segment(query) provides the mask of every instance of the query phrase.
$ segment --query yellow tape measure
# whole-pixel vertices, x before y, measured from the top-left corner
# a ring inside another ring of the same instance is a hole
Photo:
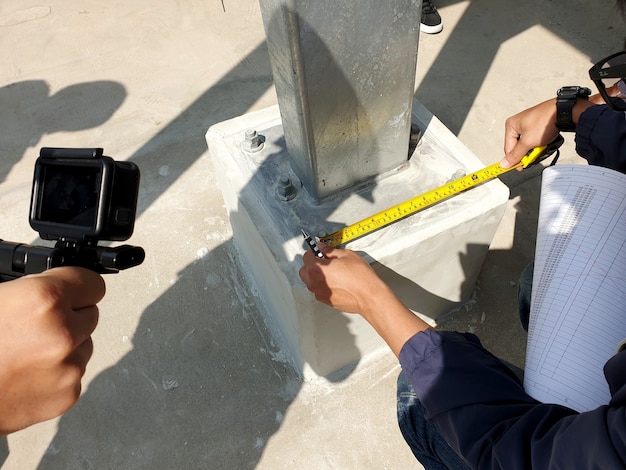
[[[526,168],[540,158],[545,158],[554,152],[564,142],[560,135],[556,140],[549,145],[532,149],[523,157],[520,163],[509,168],[503,168],[497,163],[443,185],[384,210],[326,236],[321,237],[320,241],[331,247],[336,247],[365,235],[395,222],[446,199],[491,180],[518,167]]]

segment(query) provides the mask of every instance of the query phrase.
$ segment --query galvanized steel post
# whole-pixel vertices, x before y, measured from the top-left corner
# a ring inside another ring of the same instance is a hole
[[[270,57],[286,143],[293,171],[298,175],[309,195],[318,200],[355,185],[401,165],[407,160],[422,0],[390,0],[383,2],[375,0],[260,0]]]

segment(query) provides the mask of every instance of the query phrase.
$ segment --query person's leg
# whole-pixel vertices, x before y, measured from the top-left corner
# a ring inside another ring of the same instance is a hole
[[[524,268],[521,274],[518,285],[518,295],[519,313],[520,321],[524,330],[528,332],[529,318],[530,312],[531,296],[533,277],[534,261]]]
[[[420,31],[421,31],[427,34],[435,34],[441,32],[443,28],[442,20],[437,10],[433,4],[431,0],[422,0],[422,14],[420,26]]]
[[[401,371],[398,378],[397,387],[397,411],[399,427],[405,440],[418,460],[426,470],[468,469],[469,468],[447,443],[439,433],[433,424],[424,419],[424,410],[413,388]]]

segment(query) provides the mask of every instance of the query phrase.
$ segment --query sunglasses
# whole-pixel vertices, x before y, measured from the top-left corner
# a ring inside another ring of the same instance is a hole
[[[595,64],[589,71],[589,75],[609,108],[615,111],[626,111],[626,50],[612,55]]]

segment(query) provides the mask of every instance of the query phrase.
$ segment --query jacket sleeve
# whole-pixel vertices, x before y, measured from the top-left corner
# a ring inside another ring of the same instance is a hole
[[[525,393],[515,374],[502,362],[482,347],[478,338],[473,335],[429,330],[417,334],[405,344],[400,354],[401,365],[424,407],[426,419],[434,423],[448,443],[474,469],[545,469],[624,468],[626,464],[626,380],[626,352],[614,356],[605,369],[613,397],[611,403],[591,412],[582,413],[557,405],[541,404]]]
[[[592,165],[602,166],[626,173],[626,113],[613,111],[605,105],[598,105],[590,107],[583,112],[576,127],[576,151]]]

